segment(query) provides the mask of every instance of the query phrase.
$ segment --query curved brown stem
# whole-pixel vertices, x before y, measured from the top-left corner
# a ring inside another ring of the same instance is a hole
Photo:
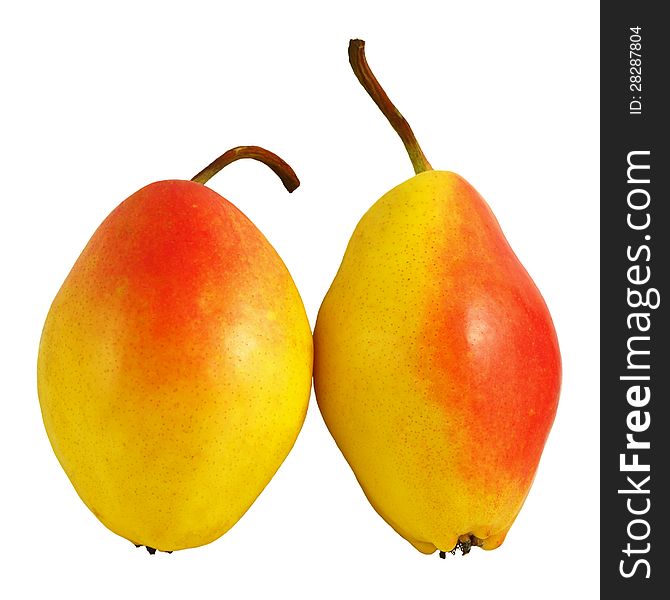
[[[220,156],[191,179],[191,181],[204,184],[222,169],[229,164],[237,160],[245,158],[249,158],[257,160],[269,167],[278,176],[289,193],[294,191],[301,183],[293,170],[285,161],[275,154],[259,146],[239,146],[229,150]]]
[[[359,81],[388,120],[401,139],[408,153],[416,174],[433,169],[423,153],[409,124],[391,101],[381,86],[368,65],[365,55],[365,41],[357,39],[351,39],[349,45],[349,60],[352,68]]]

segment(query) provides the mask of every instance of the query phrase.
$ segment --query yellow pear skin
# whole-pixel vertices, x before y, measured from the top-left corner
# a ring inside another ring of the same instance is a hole
[[[432,170],[416,145],[413,160],[418,174],[384,195],[365,214],[354,231],[340,267],[320,309],[314,334],[315,350],[314,380],[318,404],[325,422],[375,510],[401,535],[423,553],[449,552],[459,547],[465,554],[474,545],[489,550],[501,545],[529,492],[557,407],[561,375],[559,348],[552,321],[541,294],[513,252],[488,205],[468,182],[452,172]]]

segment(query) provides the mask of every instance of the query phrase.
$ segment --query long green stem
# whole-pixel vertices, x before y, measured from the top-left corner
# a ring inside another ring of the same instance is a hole
[[[365,41],[357,39],[351,39],[349,46],[349,60],[352,68],[359,81],[388,120],[401,139],[408,153],[416,174],[432,169],[408,123],[386,94],[368,65],[365,55]]]
[[[258,146],[240,146],[231,149],[224,153],[201,171],[193,177],[191,181],[204,184],[224,167],[237,160],[247,158],[258,160],[267,166],[278,176],[289,193],[294,191],[300,184],[299,180],[291,167],[277,155],[265,149]]]

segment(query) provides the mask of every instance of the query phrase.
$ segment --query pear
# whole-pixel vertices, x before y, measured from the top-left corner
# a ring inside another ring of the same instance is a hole
[[[424,553],[468,552],[473,545],[492,550],[502,543],[529,492],[557,407],[561,376],[561,362],[555,329],[541,294],[507,242],[492,211],[473,187],[456,173],[432,170],[406,121],[390,101],[367,65],[362,40],[352,40],[348,51],[355,74],[401,136],[417,174],[384,195],[367,211],[356,227],[335,278],[319,310],[314,337],[315,350],[314,381],[318,405],[327,426],[374,508],[399,534]]]
[[[105,526],[136,544],[168,552],[208,544],[229,530],[253,503],[287,456],[303,424],[310,392],[313,351],[311,332],[301,298],[285,265],[265,237],[241,211],[203,183],[225,165],[240,158],[254,158],[274,169],[290,192],[300,184],[291,168],[275,154],[251,145],[228,151],[190,181],[172,180],[149,184],[126,199],[104,220],[83,250],[52,303],[41,336],[38,363],[38,391],[44,423],[54,452],[81,499]]]

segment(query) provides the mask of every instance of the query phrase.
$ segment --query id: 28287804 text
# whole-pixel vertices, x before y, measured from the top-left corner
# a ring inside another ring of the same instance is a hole
[[[642,111],[642,42],[641,27],[629,27],[629,64],[630,66],[629,87],[631,94],[631,99],[629,105],[629,113],[632,115],[640,115]]]

